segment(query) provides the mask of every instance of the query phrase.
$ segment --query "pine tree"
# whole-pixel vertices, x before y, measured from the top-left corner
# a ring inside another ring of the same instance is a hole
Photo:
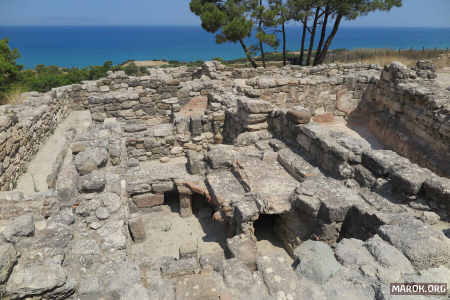
[[[336,35],[343,20],[353,20],[361,16],[363,16],[375,11],[388,11],[395,7],[401,7],[402,3],[402,0],[326,0],[322,5],[322,9],[324,13],[321,34],[321,41],[316,52],[316,56],[314,60],[314,66],[323,63],[325,59],[332,42]],[[326,36],[326,27],[328,24],[329,18],[334,18],[334,23],[332,29],[327,38]]]
[[[257,67],[256,63],[250,51],[246,45],[244,39],[251,36],[254,25],[253,21],[251,18],[251,8],[248,1],[242,0],[191,0],[190,4],[190,8],[193,13],[200,17],[202,23],[202,27],[208,32],[216,34],[216,42],[219,44],[227,42],[235,43],[239,42],[249,61],[253,67]]]
[[[269,5],[270,9],[266,16],[266,23],[270,22],[270,26],[280,27],[280,31],[282,35],[282,43],[283,51],[282,49],[283,57],[283,65],[287,65],[287,52],[286,27],[286,23],[290,20],[289,10],[285,1],[281,0],[268,0]]]

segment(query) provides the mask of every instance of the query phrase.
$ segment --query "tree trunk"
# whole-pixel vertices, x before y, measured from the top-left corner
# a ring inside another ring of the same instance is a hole
[[[329,9],[328,4],[325,10],[325,14],[322,26],[321,35],[321,36],[317,49],[313,65],[317,65],[324,41],[325,41],[327,24],[328,24],[329,13]]]
[[[263,43],[264,42],[260,41],[260,46],[261,56],[263,67],[266,68],[265,54],[264,49]]]
[[[314,45],[315,35],[317,27],[319,16],[320,8],[317,8],[315,13],[313,25],[311,32],[310,42],[308,52],[307,60],[306,65],[310,65],[311,61],[312,53]]]
[[[303,29],[301,42],[301,46],[299,60],[299,64],[302,65],[303,65],[305,45],[306,37],[307,25],[308,21],[308,17],[305,16],[305,17],[302,23],[303,23]]]
[[[328,38],[320,54],[318,59],[317,64],[321,64],[323,63],[325,59],[329,48],[338,30],[343,17],[341,14],[339,14],[336,19],[334,24],[333,29]]]
[[[263,41],[261,40],[260,39],[259,43],[261,55],[262,63],[264,68],[266,68],[266,64],[265,57]],[[259,16],[259,23],[258,27],[260,32],[262,31],[262,16]],[[260,1],[259,5],[262,6],[262,0],[260,0]]]
[[[282,25],[282,30],[283,46],[283,64],[285,67],[287,62],[286,51],[286,35],[285,26],[285,22],[283,22]]]
[[[252,67],[257,68],[257,65],[255,61],[251,56],[243,40],[241,38],[239,41],[244,51],[249,62],[251,63]]]

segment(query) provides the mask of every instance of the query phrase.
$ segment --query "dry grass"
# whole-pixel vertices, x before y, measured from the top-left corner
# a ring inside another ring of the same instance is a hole
[[[124,64],[124,66],[126,66],[132,63],[139,67],[157,67],[165,65],[168,65],[169,63],[165,61],[153,60],[146,60],[144,61],[131,61]]]
[[[357,49],[353,50],[333,50],[327,58],[326,63],[352,63],[359,62],[371,64],[377,64],[384,66],[393,62],[393,61],[397,61],[409,66],[413,65],[419,60],[431,60],[436,64],[438,68],[444,68],[449,66],[449,57],[450,53],[445,50],[435,49],[413,50],[415,49],[404,50],[382,49]]]
[[[442,55],[438,58],[434,60],[433,61],[437,68],[439,70],[450,67],[450,52],[447,53]]]
[[[416,64],[416,60],[400,56],[375,56],[373,57],[372,57],[361,60],[362,63],[369,64],[377,64],[381,66],[389,65],[390,64],[395,61],[403,64],[408,66],[412,66]]]
[[[22,95],[25,91],[26,92],[25,88],[21,87],[14,87],[5,95],[1,98],[0,99],[0,105],[4,105],[8,104],[15,105],[20,104],[22,103],[24,99]]]

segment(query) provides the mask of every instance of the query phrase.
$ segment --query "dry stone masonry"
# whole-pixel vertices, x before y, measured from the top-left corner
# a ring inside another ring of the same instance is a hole
[[[430,282],[450,284],[450,156],[450,92],[435,83],[436,71],[430,63],[421,61],[412,69],[395,62],[383,69],[375,65],[327,65],[316,67],[289,66],[276,69],[237,69],[212,61],[196,69],[187,67],[152,69],[147,77],[129,77],[122,72],[110,73],[107,78],[55,89],[46,94],[28,93],[23,104],[0,108],[0,233],[0,299],[130,299],[154,300],[247,299],[398,299],[389,293],[389,284],[395,282]],[[47,138],[68,115],[77,110],[88,111],[94,123],[86,130],[70,129],[65,133],[66,145],[55,157],[46,192],[25,193],[14,186]],[[445,295],[426,299],[447,299]]]

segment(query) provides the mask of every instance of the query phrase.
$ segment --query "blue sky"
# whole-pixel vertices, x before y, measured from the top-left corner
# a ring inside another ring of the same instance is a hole
[[[0,25],[199,25],[199,19],[189,11],[189,0],[0,0]],[[424,27],[450,27],[450,0],[403,0],[403,7],[394,9],[389,12],[378,12],[351,22],[346,22],[346,26],[371,26]]]

